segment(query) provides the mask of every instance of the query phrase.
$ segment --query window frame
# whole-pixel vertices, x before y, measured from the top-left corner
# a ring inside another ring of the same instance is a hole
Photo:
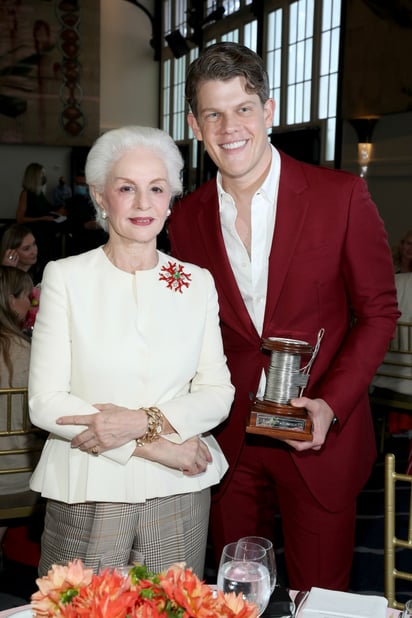
[[[268,69],[268,49],[271,38],[268,31],[269,13],[280,10],[282,14],[282,40],[280,54],[280,85],[277,91],[281,94],[276,102],[279,112],[269,133],[278,131],[282,132],[314,127],[319,127],[321,136],[320,163],[330,167],[339,167],[340,161],[341,126],[340,115],[341,69],[343,26],[342,12],[344,4],[343,0],[261,0],[253,10],[251,0],[238,0],[223,2],[224,7],[231,7],[219,21],[208,23],[202,28],[203,48],[214,41],[227,40],[235,40],[250,47],[262,56]],[[309,6],[313,3],[313,35],[311,56],[310,87],[310,116],[303,121],[289,123],[287,117],[288,93],[288,73],[290,60],[288,36],[291,14],[305,4]],[[190,192],[204,180],[203,167],[203,144],[193,145],[194,137],[185,120],[183,131],[181,125],[178,133],[174,120],[179,112],[185,119],[188,112],[187,104],[184,100],[184,88],[179,110],[175,110],[173,87],[176,71],[186,74],[189,64],[199,54],[199,48],[193,43],[189,41],[190,52],[179,59],[175,58],[165,41],[161,54],[161,73],[160,78],[162,98],[160,126],[171,134],[178,144],[186,145],[192,143],[189,169],[186,174],[188,184],[187,188]],[[321,48],[322,36],[327,37],[322,29],[322,21],[324,14],[324,7],[328,7],[330,12],[334,17],[334,34],[336,46],[336,13],[339,12],[338,25],[338,49],[334,48],[334,64],[338,56],[337,69],[330,78],[331,73],[327,74],[325,79],[335,83],[334,102],[327,104],[329,116],[320,117],[320,86],[322,81],[321,68],[325,63]],[[189,26],[184,31],[182,22],[178,23],[176,15],[181,17],[184,12],[188,13],[188,0],[163,0],[163,24],[168,23],[169,32],[178,29],[189,38],[192,32]],[[217,6],[216,2],[208,0],[204,5],[205,17]],[[165,108],[164,95],[169,94],[169,115],[167,120],[163,113]],[[247,34],[249,30],[255,31],[256,42],[253,47]],[[165,88],[166,66],[171,82],[169,88]],[[165,9],[169,10],[169,16],[164,14]],[[229,34],[237,31],[237,37]],[[238,11],[233,9],[239,5]]]

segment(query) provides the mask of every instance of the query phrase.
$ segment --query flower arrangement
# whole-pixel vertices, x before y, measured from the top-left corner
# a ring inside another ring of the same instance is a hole
[[[126,577],[118,571],[107,569],[96,575],[91,569],[86,569],[80,560],[75,560],[66,566],[53,565],[46,576],[36,580],[39,590],[32,595],[31,606],[34,617],[91,618],[192,618],[257,618],[258,611],[256,606],[245,601],[242,596],[213,590],[183,564],[174,564],[166,571],[159,574],[151,572],[144,566],[138,565],[133,566]]]

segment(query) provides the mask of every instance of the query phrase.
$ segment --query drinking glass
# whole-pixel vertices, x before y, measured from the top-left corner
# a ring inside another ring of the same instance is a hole
[[[241,538],[240,541],[245,541],[254,543],[262,546],[266,550],[268,561],[267,567],[269,571],[270,579],[270,584],[271,594],[274,591],[277,579],[277,570],[274,550],[272,541],[264,537],[256,536],[247,536]]]
[[[115,567],[116,572],[120,574],[123,578],[127,578],[128,577],[131,570],[135,565],[131,564],[127,565],[118,567]]]
[[[99,557],[97,572],[101,572],[107,569],[111,571],[115,570],[125,577],[127,577],[131,568],[132,568],[138,564],[142,565],[145,564],[144,555],[140,552],[138,550],[132,549],[128,557],[123,557],[116,553],[104,553]]]
[[[241,540],[236,542],[230,543],[224,547],[221,558],[218,571],[217,587],[224,592],[234,592],[237,594],[242,593],[243,597],[249,602],[254,603],[257,607],[259,616],[263,613],[268,604],[271,592],[270,585],[270,578],[268,566],[268,560],[265,548],[258,544]]]
[[[100,557],[98,565],[98,573],[101,573],[107,569],[111,572],[115,571],[119,573],[122,577],[126,578],[134,564],[119,564],[119,557],[114,554],[105,554]]]
[[[402,618],[412,618],[412,598],[405,603],[405,605],[404,609],[401,615]]]

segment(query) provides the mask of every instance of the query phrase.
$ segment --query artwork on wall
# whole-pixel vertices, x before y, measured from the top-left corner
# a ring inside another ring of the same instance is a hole
[[[99,134],[99,81],[100,27],[99,0],[89,0],[85,3],[78,0],[0,0],[0,143],[11,143],[55,145],[90,145]]]

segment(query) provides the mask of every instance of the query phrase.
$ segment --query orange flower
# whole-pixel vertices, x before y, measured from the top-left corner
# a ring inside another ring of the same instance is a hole
[[[208,607],[213,599],[213,593],[210,587],[199,580],[199,578],[189,569],[184,570],[183,565],[172,565],[161,580],[161,586],[166,593],[168,598],[187,611],[189,616],[200,616],[200,610],[204,607]]]
[[[108,618],[124,618],[133,608],[137,599],[136,593],[130,590],[130,582],[115,570],[112,572],[108,569],[97,575],[93,575],[91,583],[87,587],[81,588],[78,595],[74,597],[70,605],[70,611],[74,609],[75,613],[67,613],[65,608],[63,612],[63,616],[88,616],[91,618],[100,618],[100,616]]]
[[[136,565],[131,569],[128,576],[124,577],[117,571],[108,569],[97,575],[93,575],[92,571],[84,568],[80,560],[75,560],[66,566],[53,565],[47,576],[36,580],[39,590],[32,595],[32,608],[34,617],[86,618],[257,618],[257,608],[243,600],[242,595],[224,594],[220,591],[215,592],[182,564],[172,565],[166,572],[159,574],[152,573],[144,566]]]
[[[245,600],[241,594],[237,595],[233,593],[227,593],[224,595],[225,605],[232,611],[234,616],[238,618],[257,618],[258,614],[258,610],[257,606],[252,605],[245,601]]]
[[[79,560],[74,560],[73,562],[69,562],[67,566],[55,565],[48,571],[48,575],[36,580],[39,590],[33,594],[31,599],[33,611],[39,616],[55,616],[59,606],[77,595],[80,589],[89,585],[92,579],[93,573],[92,569],[84,569],[82,562]]]

